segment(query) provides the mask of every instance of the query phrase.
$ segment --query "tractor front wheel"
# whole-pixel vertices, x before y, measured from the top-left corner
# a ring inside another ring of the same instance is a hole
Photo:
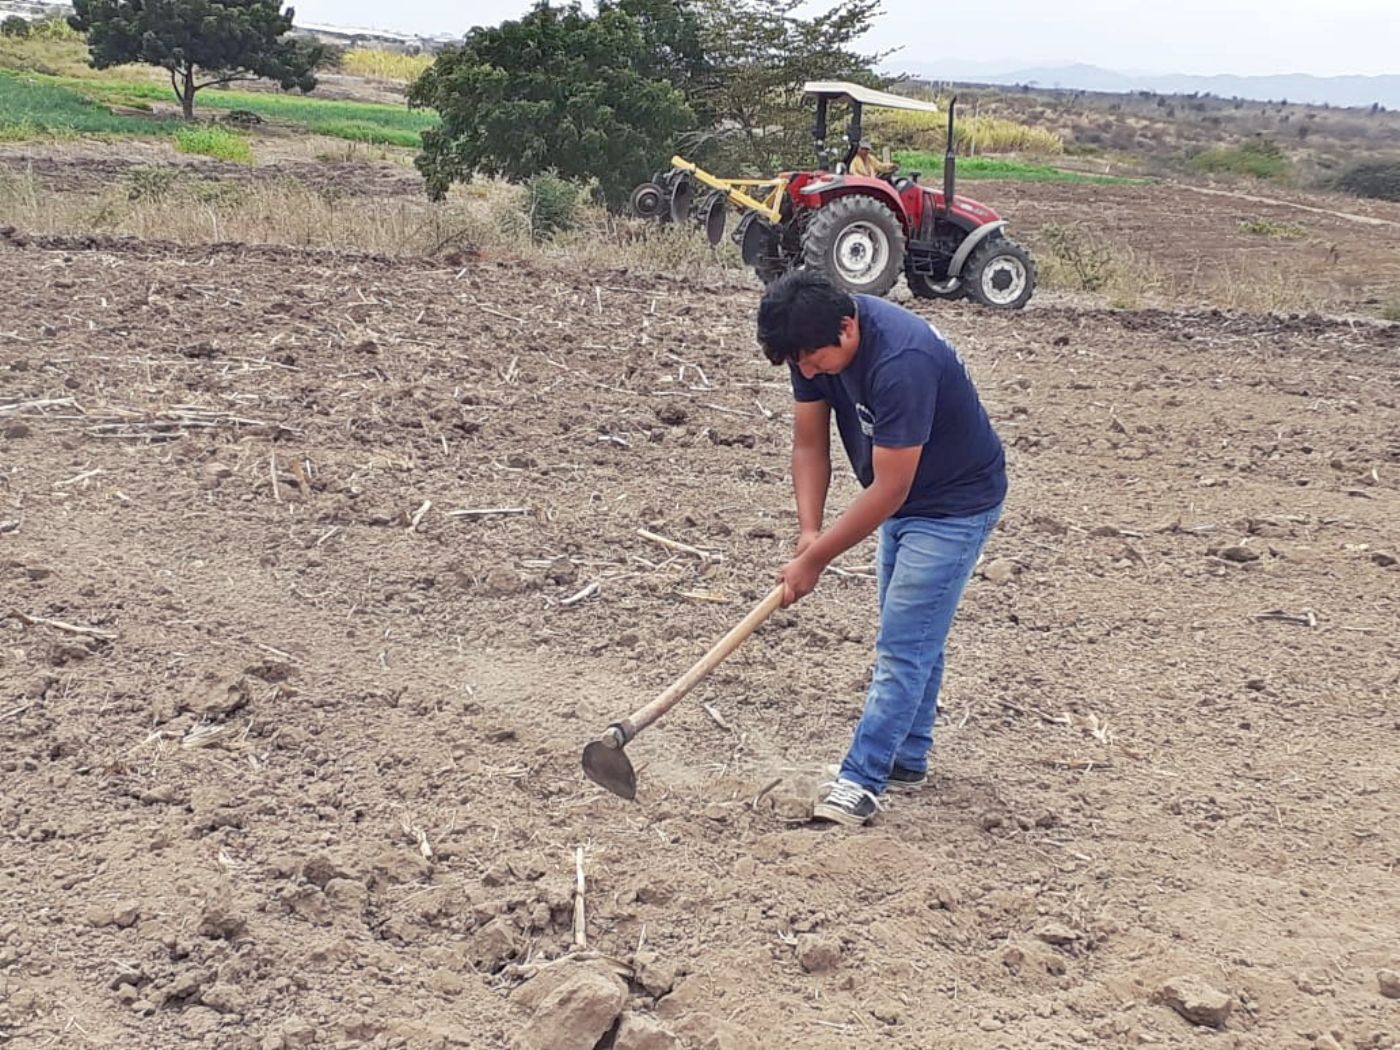
[[[992,236],[974,249],[963,270],[963,283],[969,297],[982,305],[1000,309],[1019,309],[1025,306],[1033,294],[1036,282],[1035,265],[1028,251],[1015,242],[1000,236]]]
[[[806,267],[825,274],[835,285],[848,293],[883,296],[894,286],[904,268],[905,236],[900,220],[886,205],[869,196],[854,194],[838,198],[821,206],[810,219],[802,238],[803,260]]]
[[[958,282],[951,290],[943,291],[937,287],[937,283],[930,277],[924,274],[909,271],[907,275],[907,283],[912,293],[919,298],[953,300],[964,298],[967,291],[966,285]]]

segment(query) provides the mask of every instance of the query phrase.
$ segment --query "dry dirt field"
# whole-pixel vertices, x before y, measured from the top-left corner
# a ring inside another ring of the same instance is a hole
[[[750,284],[688,285],[620,270],[582,274],[489,258],[422,259],[5,233],[0,236],[0,1043],[9,1048],[505,1047],[511,1042],[615,1050],[1120,1047],[1380,1050],[1400,1046],[1400,702],[1400,326],[1209,312],[1107,311],[1041,301],[1019,316],[921,304],[965,352],[1010,452],[1013,495],[956,627],[932,785],[854,834],[809,823],[804,813],[858,717],[876,624],[868,545],[849,554],[809,600],[777,615],[673,713],[630,746],[642,790],[626,804],[581,777],[582,744],[679,674],[765,592],[792,542],[787,387],[753,348]],[[572,893],[577,848],[583,847],[589,955],[570,958]],[[638,528],[693,546],[706,557],[657,547]]]

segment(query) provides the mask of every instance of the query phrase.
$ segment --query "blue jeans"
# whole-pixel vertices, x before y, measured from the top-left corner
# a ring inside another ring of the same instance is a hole
[[[927,767],[944,667],[945,645],[957,608],[983,545],[1001,517],[1002,506],[970,517],[889,519],[880,528],[878,538],[878,595],[880,619],[875,668],[864,711],[839,776],[859,784],[878,795],[884,791],[893,766],[922,773]]]

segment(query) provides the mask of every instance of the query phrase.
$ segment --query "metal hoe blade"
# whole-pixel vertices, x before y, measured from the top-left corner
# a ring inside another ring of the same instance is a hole
[[[586,745],[582,758],[583,771],[590,779],[623,799],[634,800],[636,796],[636,774],[622,747],[613,747],[602,741],[595,740]]]

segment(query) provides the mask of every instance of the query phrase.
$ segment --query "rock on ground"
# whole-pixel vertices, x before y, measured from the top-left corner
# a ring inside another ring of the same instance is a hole
[[[1211,987],[1198,977],[1182,976],[1171,979],[1163,985],[1160,993],[1162,1002],[1170,1006],[1187,1020],[1195,1024],[1218,1028],[1224,1025],[1232,1009],[1233,1001],[1230,996]]]
[[[1377,972],[1378,987],[1381,994],[1387,998],[1400,999],[1400,972],[1389,969],[1383,969]]]
[[[518,1043],[522,1050],[591,1050],[611,1027],[626,1003],[627,989],[621,979],[589,969],[580,969],[541,1002],[534,1016],[521,1032]]]
[[[1009,582],[1019,573],[1020,569],[1016,562],[1005,558],[998,558],[987,563],[980,571],[982,577],[992,583],[1003,584]]]
[[[679,1050],[681,1045],[679,1039],[655,1019],[640,1014],[627,1014],[622,1018],[614,1044],[614,1050]]]

